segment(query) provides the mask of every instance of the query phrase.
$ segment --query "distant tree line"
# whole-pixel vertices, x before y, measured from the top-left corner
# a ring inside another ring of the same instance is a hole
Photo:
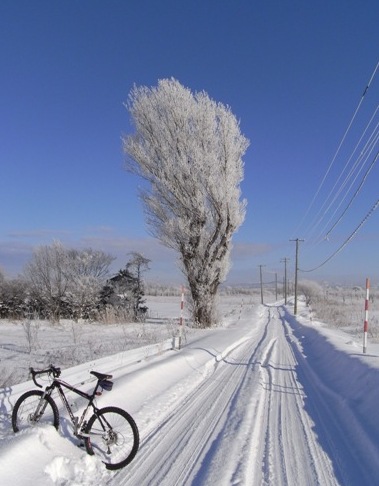
[[[34,252],[32,259],[26,266],[21,277],[7,280],[0,271],[0,318],[22,319],[27,318],[49,319],[56,322],[63,318],[72,319],[109,320],[110,316],[114,319],[142,319],[147,312],[144,297],[143,273],[148,270],[150,261],[137,252],[129,253],[130,258],[125,267],[114,276],[110,277],[110,266],[114,259],[111,255],[89,248],[82,250],[65,248],[60,242],[55,242],[51,245],[38,247]]]

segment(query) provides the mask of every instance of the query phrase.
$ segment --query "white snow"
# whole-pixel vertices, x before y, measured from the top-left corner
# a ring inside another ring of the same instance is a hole
[[[165,485],[316,485],[378,485],[379,470],[379,346],[369,343],[368,354],[362,355],[362,345],[349,335],[309,319],[308,310],[301,301],[298,316],[293,317],[292,308],[281,303],[265,306],[239,301],[229,304],[222,327],[191,332],[183,349],[175,351],[159,345],[125,351],[64,370],[61,378],[90,390],[94,382],[89,374],[90,369],[114,374],[114,388],[97,399],[99,406],[114,405],[125,409],[133,416],[140,430],[141,442],[140,449],[132,463],[118,472],[107,471],[102,463],[78,447],[58,397],[57,401],[62,415],[60,433],[51,428],[37,428],[14,435],[10,422],[12,406],[19,395],[35,386],[30,382],[0,389],[0,484],[16,486],[34,485],[126,485],[130,486]],[[103,329],[105,338],[111,337],[113,327]]]

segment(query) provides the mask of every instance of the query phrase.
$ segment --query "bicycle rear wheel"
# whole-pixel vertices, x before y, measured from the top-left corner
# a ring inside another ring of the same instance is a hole
[[[39,390],[31,390],[20,396],[16,402],[12,414],[12,426],[15,433],[25,429],[32,427],[44,425],[51,425],[58,429],[59,425],[59,411],[54,401],[50,396],[46,396],[41,400],[44,393]]]
[[[139,445],[139,432],[136,424],[132,417],[125,411],[116,407],[106,407],[97,411],[90,419],[85,432],[90,436],[85,438],[86,447],[88,454],[95,455],[101,459],[109,470],[121,469],[132,461],[138,451]]]

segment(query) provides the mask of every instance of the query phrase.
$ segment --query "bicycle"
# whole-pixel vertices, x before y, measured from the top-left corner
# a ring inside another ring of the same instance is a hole
[[[56,388],[67,411],[73,426],[74,436],[83,441],[88,454],[98,456],[109,470],[115,470],[123,468],[133,460],[139,448],[139,431],[133,418],[125,411],[117,407],[110,406],[99,409],[95,404],[96,397],[101,395],[103,390],[109,391],[113,388],[112,375],[93,371],[89,372],[98,379],[92,394],[86,393],[60,379],[61,369],[51,365],[47,369],[41,370],[30,369],[33,381],[37,387],[44,388],[35,378],[40,375],[47,374],[50,380],[52,375],[52,382],[43,390],[30,390],[19,397],[15,404],[12,414],[12,425],[14,432],[38,425],[53,425],[58,431],[59,427],[59,413],[58,408],[51,395]],[[88,403],[80,418],[75,416],[64,392],[63,387],[86,399]],[[92,406],[93,414],[87,422],[86,417]]]

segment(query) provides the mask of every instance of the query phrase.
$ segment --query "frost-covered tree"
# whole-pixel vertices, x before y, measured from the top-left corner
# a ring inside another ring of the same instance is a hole
[[[13,318],[13,319],[25,317],[28,311],[28,290],[26,282],[21,278],[19,278],[8,280],[0,278],[0,318]]]
[[[101,313],[112,308],[114,313],[117,317],[126,319],[135,317],[135,297],[136,279],[127,268],[120,270],[118,273],[107,281],[101,292],[99,309]]]
[[[67,250],[68,260],[68,270],[70,273],[70,283],[67,292],[66,299],[69,304],[72,316],[77,319],[82,318],[89,318],[96,314],[102,289],[108,275],[110,265],[115,258],[108,254],[102,251],[87,248],[82,250],[73,249]]]
[[[40,246],[34,250],[32,261],[27,264],[24,270],[25,277],[29,283],[31,290],[31,296],[32,300],[40,302],[46,311],[48,316],[55,321],[59,321],[64,304],[64,300],[69,284],[69,277],[67,251],[60,242],[56,241],[50,246]]]
[[[300,292],[304,295],[306,299],[306,303],[308,306],[311,305],[314,300],[318,297],[323,294],[323,290],[322,286],[318,283],[314,281],[306,280],[301,280],[299,283],[299,292]]]
[[[110,265],[114,258],[101,251],[96,251],[91,249],[79,250],[65,248],[61,242],[57,241],[50,245],[37,247],[34,252],[32,261],[27,264],[24,271],[25,276],[30,286],[32,302],[37,303],[43,310],[45,315],[58,322],[61,316],[78,318],[87,317],[96,310],[100,293]]]
[[[134,313],[135,317],[139,317],[147,312],[146,301],[144,298],[144,284],[142,276],[145,271],[149,270],[149,266],[150,260],[145,257],[141,254],[137,252],[130,252],[130,259],[126,265],[126,269],[135,277],[134,298]]]
[[[99,309],[101,313],[107,312],[111,307],[118,318],[129,318],[140,319],[144,317],[148,309],[145,304],[144,293],[144,285],[142,277],[143,273],[149,269],[149,264],[150,260],[146,258],[138,252],[130,252],[131,257],[126,265],[125,269],[121,269],[117,274],[108,280],[102,290]]]
[[[75,275],[89,277],[97,278],[101,279],[107,277],[109,273],[109,268],[111,264],[116,258],[100,250],[95,250],[91,248],[87,248],[82,250],[72,249],[68,250],[69,259],[72,263],[72,270]]]
[[[147,188],[141,192],[150,230],[162,243],[178,252],[182,271],[187,278],[193,302],[193,316],[196,324],[205,327],[210,326],[214,322],[215,300],[218,287],[228,274],[232,235],[244,221],[246,203],[240,199],[241,195],[240,184],[243,179],[243,156],[249,144],[248,140],[241,134],[239,124],[229,107],[214,101],[204,92],[193,93],[174,79],[159,80],[157,87],[133,87],[126,105],[135,124],[136,133],[123,138],[124,151],[128,156],[125,168],[148,181]]]

